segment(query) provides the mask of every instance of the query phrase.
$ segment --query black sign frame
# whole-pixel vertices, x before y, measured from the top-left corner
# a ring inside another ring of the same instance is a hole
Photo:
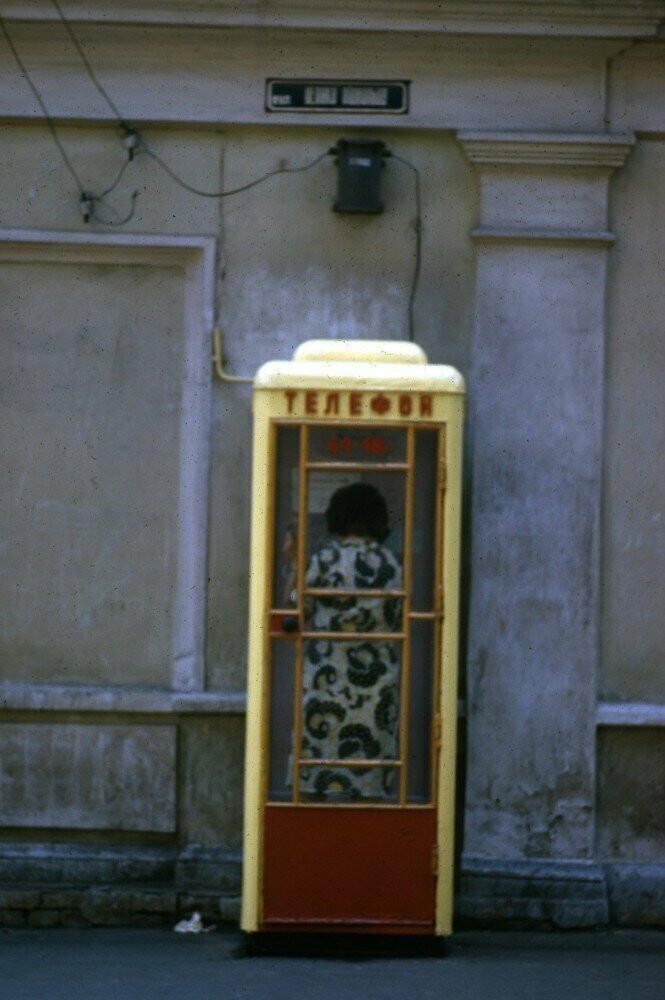
[[[355,114],[384,114],[400,115],[409,113],[409,91],[410,81],[402,80],[333,79],[267,78],[265,93],[265,111],[271,113]]]

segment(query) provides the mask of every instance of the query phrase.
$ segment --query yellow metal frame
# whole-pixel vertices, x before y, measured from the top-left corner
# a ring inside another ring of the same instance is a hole
[[[275,424],[370,426],[405,426],[412,461],[414,428],[428,426],[439,431],[440,486],[436,507],[435,638],[438,647],[434,675],[435,705],[432,775],[436,782],[437,840],[436,935],[447,935],[452,931],[459,586],[462,458],[462,430],[465,401],[463,377],[452,367],[427,364],[425,354],[414,344],[396,342],[309,341],[299,347],[292,362],[270,362],[259,370],[254,382],[254,444],[252,478],[248,676],[248,702],[246,736],[243,890],[241,925],[246,932],[259,931],[261,924],[263,853],[263,812],[267,790],[267,727],[270,695],[268,666],[270,637],[266,625],[270,608],[274,534]],[[404,618],[432,620],[431,613],[409,612],[410,561],[405,551]],[[299,518],[298,572],[299,603],[303,600],[305,518]],[[406,803],[406,768],[402,768],[399,803],[374,808],[398,808]],[[407,490],[413,490],[413,462],[393,463],[407,473]],[[402,738],[406,732],[406,697],[402,697],[400,729]],[[306,483],[300,482],[300,511],[306,510]],[[298,649],[296,660],[296,686],[302,667],[302,651]],[[411,531],[405,522],[405,545],[411,545]],[[307,425],[299,447],[307,449]],[[297,706],[295,746],[299,746]],[[403,673],[403,684],[408,683],[408,664]]]

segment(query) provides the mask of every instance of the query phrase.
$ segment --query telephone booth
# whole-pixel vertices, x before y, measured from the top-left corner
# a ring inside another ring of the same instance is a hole
[[[423,351],[412,342],[312,341],[301,344],[291,361],[266,363],[255,377],[250,614],[242,928],[249,933],[305,932],[434,936],[451,932],[461,467],[464,381],[454,368],[428,364]]]

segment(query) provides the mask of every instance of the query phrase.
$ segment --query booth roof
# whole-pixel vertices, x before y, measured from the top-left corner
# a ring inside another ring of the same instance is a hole
[[[258,370],[254,382],[255,389],[304,388],[308,387],[330,389],[350,387],[361,389],[412,390],[453,393],[465,393],[464,377],[452,366],[428,364],[425,352],[416,344],[406,341],[352,340],[311,340],[303,343],[296,350],[291,361],[272,361],[265,364]]]

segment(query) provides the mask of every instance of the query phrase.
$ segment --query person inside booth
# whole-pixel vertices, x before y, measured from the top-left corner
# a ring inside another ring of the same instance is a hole
[[[336,801],[389,798],[394,794],[395,768],[386,767],[345,767],[338,762],[351,759],[385,761],[397,758],[397,725],[399,714],[399,661],[396,644],[382,638],[371,639],[371,633],[384,634],[401,629],[401,598],[394,596],[365,596],[357,593],[346,596],[322,595],[306,597],[304,611],[307,631],[366,634],[347,642],[324,637],[307,639],[304,650],[303,668],[301,757],[327,762],[300,768],[300,796],[305,799]],[[305,584],[306,589],[367,590],[401,590],[402,569],[395,555],[383,544],[389,533],[387,504],[378,489],[368,483],[356,482],[335,490],[324,515],[330,538],[313,554],[306,569]]]

